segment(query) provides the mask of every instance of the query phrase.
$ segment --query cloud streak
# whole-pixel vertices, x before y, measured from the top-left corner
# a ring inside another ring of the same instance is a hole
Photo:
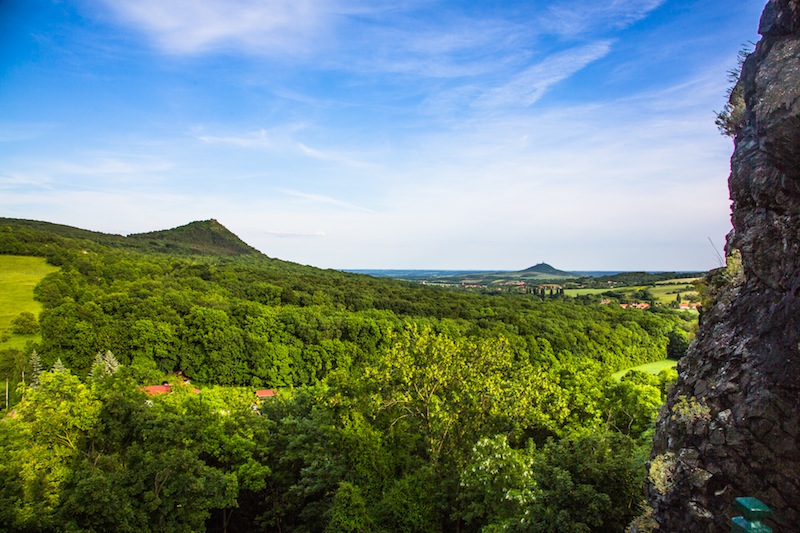
[[[324,231],[318,231],[306,233],[300,232],[293,232],[281,231],[269,230],[264,232],[267,236],[282,238],[316,238],[325,237],[326,235]]]
[[[50,168],[53,173],[91,177],[102,177],[106,178],[114,176],[140,177],[146,174],[150,174],[164,172],[172,168],[172,164],[158,158],[144,157],[125,158],[101,155],[88,158],[88,161],[77,163],[69,161],[63,161],[53,164]]]
[[[329,3],[316,0],[272,0],[268,2],[258,2],[251,0],[138,0],[134,2],[119,2],[115,0],[101,0],[120,20],[146,33],[160,49],[172,54],[199,54],[211,51],[216,48],[245,50],[250,53],[263,54],[294,53],[303,50],[324,27]]]
[[[51,187],[52,179],[46,174],[39,173],[35,174],[16,172],[0,173],[0,189],[7,190],[18,190],[35,188],[38,189],[46,189]]]
[[[664,4],[666,0],[614,0],[599,2],[595,0],[573,0],[561,2],[551,2],[541,19],[542,26],[547,28],[549,32],[565,37],[572,38],[591,33],[623,29],[643,19],[654,10]]]
[[[352,203],[321,194],[307,193],[294,190],[284,189],[280,191],[289,196],[297,198],[311,203],[341,208],[348,210],[370,213],[374,213],[374,211]]]
[[[605,56],[611,49],[612,41],[600,41],[582,47],[571,49],[549,56],[537,64],[531,66],[515,76],[503,86],[492,90],[478,100],[478,105],[489,106],[502,106],[515,105],[530,106],[536,103],[551,87],[573,75],[591,63]]]
[[[265,129],[261,129],[241,136],[223,136],[201,135],[197,138],[207,144],[224,144],[247,148],[272,148],[274,145],[270,140]]]
[[[36,123],[24,122],[0,121],[0,143],[9,143],[22,141],[26,141],[39,138],[50,132],[55,128],[55,124],[40,122]]]
[[[362,169],[377,169],[378,165],[361,160],[352,154],[332,149],[321,149],[310,147],[306,143],[294,139],[289,130],[298,130],[298,126],[270,134],[263,128],[240,135],[198,135],[197,139],[206,144],[215,145],[232,146],[238,148],[262,150],[285,154],[292,153],[316,160],[333,163],[344,166]]]
[[[302,154],[314,159],[331,162],[355,168],[366,169],[375,169],[380,168],[378,164],[369,163],[355,158],[343,153],[315,149],[307,146],[303,143],[298,142],[297,146]]]

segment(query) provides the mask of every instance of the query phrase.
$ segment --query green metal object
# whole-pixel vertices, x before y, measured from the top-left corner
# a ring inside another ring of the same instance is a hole
[[[772,510],[766,505],[758,499],[751,497],[740,497],[736,499],[736,506],[743,515],[732,518],[732,533],[745,533],[749,532],[764,533],[772,533],[772,529],[762,523],[762,519],[767,518],[772,514]]]

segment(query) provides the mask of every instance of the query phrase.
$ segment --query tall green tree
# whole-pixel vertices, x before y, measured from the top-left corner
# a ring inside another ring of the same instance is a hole
[[[82,440],[97,422],[101,404],[89,388],[66,369],[40,373],[38,387],[25,389],[22,401],[16,406],[16,417],[5,417],[0,424],[3,449],[3,500],[11,504],[4,516],[5,526],[24,530],[50,530],[57,527],[55,515],[62,496],[63,483],[69,478],[71,463],[80,457]]]

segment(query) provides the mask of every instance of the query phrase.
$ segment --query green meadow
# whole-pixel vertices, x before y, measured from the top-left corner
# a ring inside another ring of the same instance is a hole
[[[671,280],[668,282],[663,282],[657,283],[653,286],[649,287],[650,292],[655,296],[657,302],[664,303],[669,303],[675,300],[679,292],[684,300],[690,295],[697,296],[696,288],[691,283],[698,278],[691,278],[680,280]]]
[[[679,292],[684,300],[691,296],[697,296],[697,293],[691,282],[698,278],[687,278],[685,279],[675,279],[656,283],[651,285],[631,286],[612,288],[593,288],[565,289],[564,294],[571,297],[582,295],[595,295],[607,292],[614,292],[622,295],[631,294],[635,292],[647,290],[653,296],[653,300],[659,304],[668,305],[676,300],[677,295]]]
[[[665,359],[663,360],[647,363],[613,373],[612,376],[614,379],[619,380],[630,370],[636,370],[649,373],[656,375],[664,369],[676,367],[678,361],[671,359]]]
[[[0,341],[8,334],[8,339],[0,344],[0,349],[9,348],[22,349],[28,340],[38,341],[38,335],[18,335],[11,333],[11,322],[20,313],[26,311],[30,312],[37,316],[41,310],[41,305],[33,299],[33,288],[46,275],[57,270],[57,268],[47,264],[44,258],[0,255]]]
[[[600,294],[614,289],[604,288],[580,288],[578,289],[564,289],[564,294],[567,296],[573,297],[581,295],[594,294]]]

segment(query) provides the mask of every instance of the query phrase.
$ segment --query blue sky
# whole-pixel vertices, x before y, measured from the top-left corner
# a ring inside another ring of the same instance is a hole
[[[728,74],[743,44],[754,40],[764,0],[531,0],[525,1],[343,0],[0,0],[0,216],[50,221],[108,233],[126,234],[165,229],[213,217],[268,256],[325,268],[522,269],[542,261],[566,270],[701,270],[715,267],[731,221],[727,181],[732,142],[717,133],[713,113],[724,105]]]

